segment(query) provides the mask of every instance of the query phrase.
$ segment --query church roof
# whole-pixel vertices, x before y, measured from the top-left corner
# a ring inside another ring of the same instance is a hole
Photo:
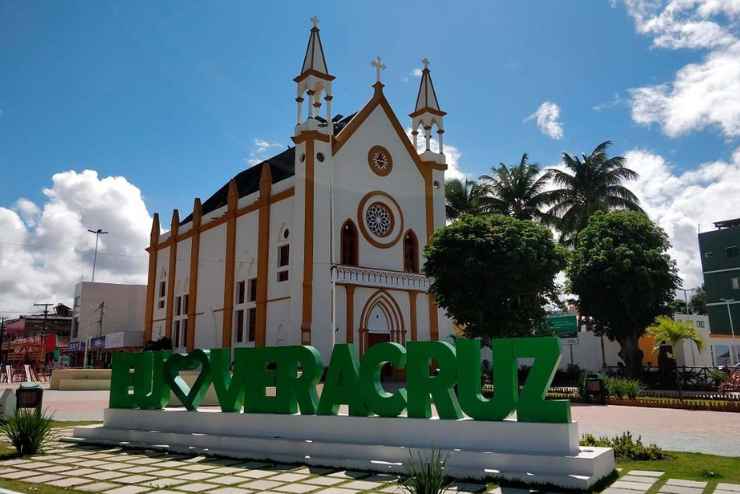
[[[289,148],[239,173],[233,177],[237,185],[238,197],[240,198],[258,191],[262,167],[269,163],[272,179],[272,184],[276,183],[295,175],[295,146]],[[227,205],[228,189],[229,181],[202,204],[202,214],[205,215]],[[344,117],[338,114],[334,119],[334,135],[342,130],[355,114]],[[190,222],[192,218],[192,213],[181,221],[181,225]],[[320,117],[315,117],[321,122],[327,122]]]
[[[425,59],[425,66],[423,70],[418,93],[414,112],[410,115],[415,115],[420,114],[425,111],[430,111],[431,113],[444,114],[440,108],[429,70],[426,64],[429,62]]]
[[[296,79],[301,79],[306,74],[312,74],[323,76],[325,78],[334,79],[329,74],[322,44],[319,33],[319,29],[316,24],[311,30],[303,63],[300,74]]]

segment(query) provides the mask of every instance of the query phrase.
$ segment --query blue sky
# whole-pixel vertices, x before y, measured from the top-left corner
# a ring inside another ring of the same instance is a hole
[[[147,213],[158,211],[167,219],[174,206],[187,213],[195,195],[205,198],[258,155],[256,141],[289,145],[295,111],[293,78],[300,68],[312,15],[318,15],[329,69],[336,77],[334,112],[346,114],[356,111],[370,98],[374,73],[368,62],[380,54],[388,68],[383,74],[386,95],[404,124],[414,103],[419,80],[411,72],[428,56],[441,107],[447,111],[445,142],[461,152],[458,167],[474,178],[500,162],[516,162],[524,151],[542,165],[556,165],[561,152],[586,152],[605,139],[614,140],[613,153],[632,153],[633,162],[656,180],[687,179],[685,173],[712,161],[732,166],[740,132],[737,114],[739,95],[725,94],[711,101],[714,107],[679,117],[667,110],[673,102],[684,110],[677,95],[680,71],[723,54],[740,64],[735,47],[739,7],[727,0],[726,9],[701,10],[708,0],[692,0],[696,5],[677,14],[669,10],[674,1],[616,0],[476,2],[313,2],[77,1],[49,2],[0,0],[0,168],[3,172],[0,206],[22,215],[27,235],[38,235],[39,216],[53,198],[42,189],[52,187],[52,174],[73,170],[95,169],[100,177],[122,176],[141,191]],[[554,123],[563,133],[558,140],[544,133],[530,116],[546,101],[558,106],[559,117]],[[649,206],[661,219],[679,206],[661,199],[674,193],[642,184],[638,191],[653,197]],[[729,38],[721,44],[682,29],[697,19],[720,27]],[[17,201],[23,197],[36,205],[29,224]],[[636,88],[647,88],[647,110],[637,108]],[[649,21],[667,16],[672,24],[656,28]],[[688,213],[681,218],[687,225],[699,221]],[[729,74],[728,88],[738,83],[738,76]],[[718,116],[717,107],[728,109]]]

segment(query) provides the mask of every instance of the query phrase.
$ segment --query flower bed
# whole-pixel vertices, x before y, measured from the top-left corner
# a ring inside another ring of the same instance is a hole
[[[639,397],[635,399],[628,399],[611,397],[607,400],[609,405],[634,406],[656,408],[664,408],[732,412],[740,412],[740,401],[708,400],[686,399],[682,400],[670,398]]]

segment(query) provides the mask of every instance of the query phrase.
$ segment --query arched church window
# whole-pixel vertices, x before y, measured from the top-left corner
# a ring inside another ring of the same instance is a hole
[[[409,230],[404,237],[404,271],[408,272],[417,273],[419,272],[418,241],[413,231]]]
[[[347,220],[343,225],[341,229],[341,264],[345,265],[354,266],[358,266],[358,237],[356,225],[351,220]]]

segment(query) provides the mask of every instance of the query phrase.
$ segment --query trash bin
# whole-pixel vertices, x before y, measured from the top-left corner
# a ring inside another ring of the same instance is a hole
[[[43,390],[38,383],[25,382],[20,384],[19,388],[16,391],[16,412],[22,408],[31,408],[36,409],[37,413],[41,413],[43,396]]]
[[[599,376],[591,376],[586,378],[584,383],[585,393],[584,399],[588,402],[598,402],[605,405],[608,401],[608,395],[604,381]]]

